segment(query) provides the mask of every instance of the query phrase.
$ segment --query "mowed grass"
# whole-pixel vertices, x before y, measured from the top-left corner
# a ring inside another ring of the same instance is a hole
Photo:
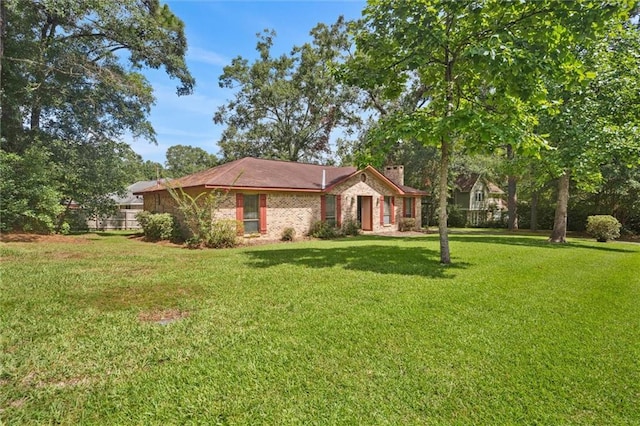
[[[312,241],[221,250],[193,250],[147,243],[121,235],[88,235],[57,243],[23,242],[0,243],[0,424],[60,423],[65,424],[534,424],[640,424],[640,244],[600,243],[577,239],[564,246],[546,244],[544,236],[469,233],[450,235],[454,266],[440,266],[437,235],[403,238],[367,236],[331,241]]]

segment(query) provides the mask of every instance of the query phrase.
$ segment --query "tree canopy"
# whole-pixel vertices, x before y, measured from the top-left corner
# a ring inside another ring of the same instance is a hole
[[[220,86],[237,90],[233,99],[229,101],[215,113],[214,122],[227,125],[219,143],[225,161],[247,156],[281,159],[292,161],[321,161],[331,152],[330,139],[333,132],[342,125],[346,127],[360,119],[351,109],[355,97],[353,91],[338,83],[332,73],[333,65],[341,61],[350,43],[344,21],[341,17],[334,25],[319,24],[311,30],[312,42],[293,47],[290,53],[274,57],[271,52],[274,42],[275,32],[266,30],[258,36],[256,48],[260,56],[253,64],[241,57],[236,57],[219,78]]]
[[[167,149],[166,156],[166,171],[170,177],[178,178],[184,176],[213,167],[219,162],[216,156],[207,152],[203,148],[181,145],[174,145]]]
[[[543,84],[542,76],[554,75],[557,81],[579,79],[583,74],[581,63],[571,48],[574,41],[592,38],[608,19],[629,11],[630,2],[603,7],[600,3],[585,1],[564,2],[551,0],[519,3],[506,3],[501,1],[371,0],[363,13],[363,23],[356,34],[357,54],[342,71],[342,79],[367,90],[377,90],[387,99],[398,99],[408,88],[421,87],[422,106],[411,113],[390,114],[381,121],[377,132],[370,135],[374,139],[393,141],[414,137],[423,144],[436,146],[440,149],[439,203],[440,258],[442,263],[450,263],[447,224],[448,171],[450,159],[456,145],[487,150],[510,143],[519,152],[532,152],[545,142],[532,132],[536,121],[535,108],[553,105]]]
[[[122,162],[131,156],[130,149],[120,141],[126,134],[155,141],[155,134],[147,116],[154,101],[152,89],[139,70],[143,68],[163,68],[170,77],[178,80],[177,93],[182,95],[191,93],[194,81],[185,64],[186,42],[183,22],[157,0],[86,1],[38,0],[9,0],[2,2],[2,101],[1,126],[2,150],[16,158],[32,155],[33,150],[40,150],[47,159],[40,169],[29,169],[35,175],[46,176],[46,193],[56,193],[60,200],[73,199],[83,203],[91,203],[121,189],[127,180]],[[2,217],[3,228],[20,228],[24,223],[25,215],[18,209],[12,209],[13,215]],[[7,169],[9,176],[18,172],[14,169]],[[48,203],[56,197],[46,197]]]
[[[627,19],[609,22],[604,36],[589,46],[579,43],[573,46],[589,73],[585,80],[572,85],[550,79],[547,88],[560,101],[557,110],[540,114],[541,120],[538,132],[546,134],[552,149],[544,152],[543,159],[551,176],[559,179],[557,206],[553,232],[550,238],[551,242],[564,242],[566,238],[567,216],[570,181],[574,181],[585,190],[596,191],[602,180],[602,166],[611,163],[623,163],[630,167],[637,167],[640,163],[640,30]]]

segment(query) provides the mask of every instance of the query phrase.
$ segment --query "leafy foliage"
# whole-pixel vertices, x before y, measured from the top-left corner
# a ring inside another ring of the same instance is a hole
[[[618,238],[620,235],[620,231],[621,225],[619,221],[612,216],[608,215],[596,215],[587,217],[587,232],[601,242]]]
[[[629,168],[638,168],[640,162],[640,29],[625,20],[621,19],[607,23],[605,35],[592,44],[576,43],[571,47],[579,54],[583,64],[589,70],[582,81],[572,84],[552,79],[547,80],[548,91],[561,101],[554,111],[541,112],[538,132],[545,133],[553,149],[543,152],[545,167],[553,178],[559,178],[559,189],[552,241],[561,241],[565,239],[570,186],[565,180],[575,182],[580,190],[596,193],[603,180],[602,164],[622,165]]]
[[[400,218],[399,222],[398,223],[398,230],[401,232],[414,231],[417,229],[416,224],[416,219],[414,218]]]
[[[21,155],[0,150],[0,231],[20,231],[44,233],[52,232],[56,226],[55,219],[64,209],[60,202],[62,194],[55,185],[56,171],[50,165],[50,153],[46,149],[33,147],[28,149]]]
[[[295,229],[290,227],[288,227],[283,230],[281,237],[281,241],[293,241],[295,237]]]
[[[217,220],[212,222],[209,231],[204,241],[204,246],[211,248],[228,248],[235,247],[238,243],[237,238],[238,220]]]
[[[311,226],[308,233],[311,237],[323,239],[330,239],[339,237],[341,234],[340,229],[337,228],[325,221],[315,221]]]
[[[542,76],[554,74],[558,81],[578,79],[584,75],[580,62],[571,48],[573,40],[589,39],[610,17],[622,15],[632,7],[631,1],[605,9],[590,1],[563,2],[551,0],[511,4],[498,1],[418,1],[377,0],[369,3],[363,12],[364,20],[356,30],[357,53],[341,71],[341,78],[366,90],[375,99],[389,100],[412,99],[419,106],[408,111],[400,109],[388,114],[369,135],[380,146],[392,146],[398,140],[415,139],[423,144],[438,147],[440,151],[438,182],[441,263],[450,263],[447,227],[448,170],[450,159],[457,144],[473,150],[491,151],[500,146],[510,144],[517,152],[535,153],[545,141],[533,132],[537,119],[534,111],[540,107],[552,107],[553,103],[542,83]]]
[[[342,235],[351,236],[358,236],[361,232],[361,226],[360,222],[351,218],[347,218],[342,224],[341,231]]]
[[[145,237],[149,241],[158,241],[171,239],[175,233],[174,228],[175,225],[173,216],[168,213],[151,213],[147,211],[142,211],[135,216],[142,229]]]
[[[179,79],[178,94],[191,93],[194,82],[185,65],[186,42],[183,23],[160,0],[121,0],[116,6],[113,2],[87,1],[82,2],[50,0],[13,0],[2,2],[2,110],[0,125],[3,151],[27,159],[34,149],[43,149],[48,155],[47,167],[33,168],[31,175],[42,181],[47,181],[50,196],[57,192],[58,202],[75,200],[91,214],[104,214],[113,208],[109,195],[123,191],[126,185],[133,182],[128,174],[134,155],[128,145],[119,141],[126,133],[155,142],[155,134],[148,119],[150,108],[154,101],[151,85],[138,70],[144,67],[164,69],[170,77]],[[53,209],[40,210],[33,198],[21,194],[18,198],[12,198],[10,209],[22,215],[30,215],[47,229],[54,223],[61,230],[66,217],[57,218]]]
[[[227,195],[216,191],[202,192],[194,196],[179,187],[172,186],[171,182],[167,182],[166,188],[176,204],[180,217],[180,222],[183,228],[181,234],[191,248],[196,248],[201,245],[214,248],[231,247],[237,245],[237,229],[240,224],[236,221],[214,220],[217,211]]]
[[[216,166],[218,162],[217,156],[207,153],[203,148],[181,145],[176,145],[168,148],[166,154],[166,170],[169,177],[177,178],[188,175]]]
[[[252,65],[246,58],[236,57],[219,78],[221,88],[237,89],[235,97],[215,113],[214,122],[227,125],[219,142],[225,161],[247,156],[311,162],[320,160],[330,152],[329,138],[336,128],[358,122],[360,118],[349,109],[354,100],[355,92],[337,83],[332,73],[333,64],[341,61],[350,42],[345,30],[347,26],[341,17],[336,23],[330,26],[319,24],[311,30],[313,42],[292,48],[291,53],[274,57],[271,52],[274,42],[275,32],[266,30],[258,35],[257,50],[260,56]]]

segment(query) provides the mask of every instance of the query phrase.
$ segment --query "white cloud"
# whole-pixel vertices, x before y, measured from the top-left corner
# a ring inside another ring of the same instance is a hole
[[[230,63],[230,59],[226,57],[215,52],[211,51],[198,47],[189,47],[187,54],[187,59],[192,61],[215,65],[218,66],[224,66]]]
[[[218,107],[224,103],[224,101],[212,96],[208,96],[204,94],[197,93],[196,87],[196,93],[185,96],[179,96],[175,93],[175,89],[171,86],[162,84],[154,84],[154,94],[156,98],[156,103],[152,108],[152,114],[166,110],[173,114],[181,112],[207,116],[210,121]]]

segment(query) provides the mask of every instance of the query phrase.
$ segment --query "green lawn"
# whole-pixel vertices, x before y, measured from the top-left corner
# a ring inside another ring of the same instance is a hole
[[[451,235],[452,267],[438,265],[438,235],[404,238],[365,236],[340,240],[266,245],[227,250],[196,250],[146,243],[121,235],[86,235],[65,243],[14,242],[0,243],[0,424],[62,423],[67,424],[485,424],[598,424],[640,425],[640,244],[599,242],[576,239],[563,246],[546,244],[544,236],[462,233]]]

